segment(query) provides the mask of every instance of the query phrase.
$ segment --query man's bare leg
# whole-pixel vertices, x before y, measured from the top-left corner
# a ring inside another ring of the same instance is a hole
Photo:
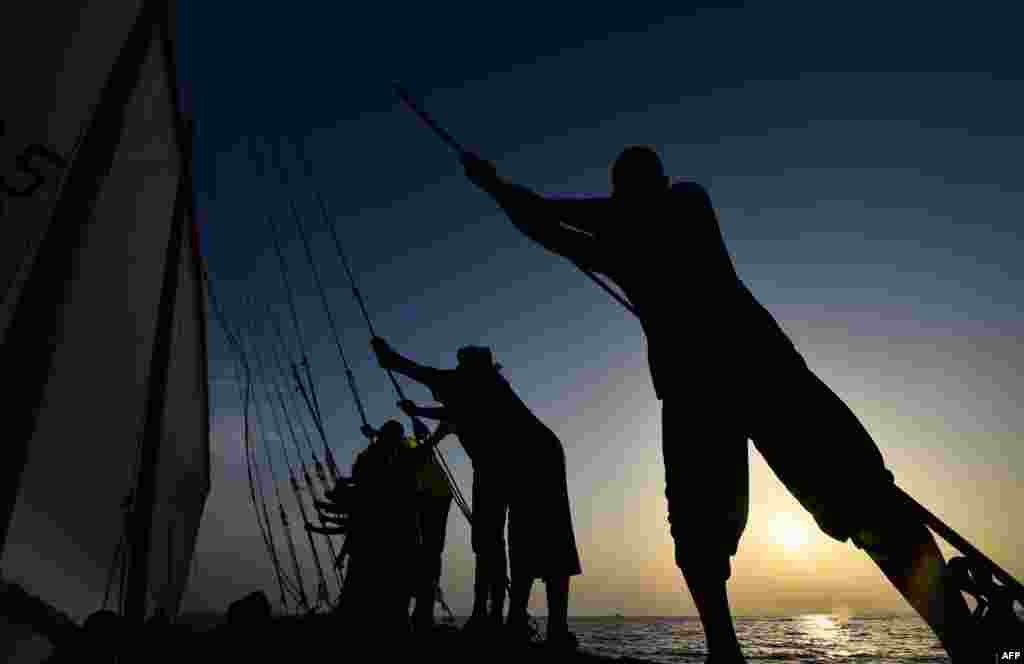
[[[529,627],[528,605],[534,579],[528,576],[518,575],[513,571],[509,610],[508,614],[507,625],[515,631],[527,632]]]
[[[547,636],[549,641],[556,640],[565,636],[568,632],[567,614],[570,577],[547,577],[545,581],[548,615]]]
[[[721,579],[709,579],[707,575],[701,575],[690,569],[689,573],[684,571],[684,576],[697,608],[705,634],[709,657],[707,662],[717,664],[747,664],[736,636],[726,590],[726,581]]]
[[[967,604],[947,569],[946,563],[933,537],[924,525],[913,525],[910,535],[903,534],[898,544],[891,544],[892,550],[886,552],[886,543],[880,538],[876,538],[881,544],[867,549],[869,555],[893,584],[923,619],[927,622],[955,663],[969,661],[971,653],[966,650],[971,644],[972,618]]]

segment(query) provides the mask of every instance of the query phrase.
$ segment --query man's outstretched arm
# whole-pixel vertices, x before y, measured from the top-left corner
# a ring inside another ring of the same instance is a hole
[[[420,417],[442,421],[450,419],[450,415],[445,407],[425,407],[416,405],[414,402],[406,400],[398,402],[398,407],[407,415],[411,417]]]
[[[577,228],[593,232],[599,224],[598,206],[602,200],[575,200],[547,199],[525,187],[507,182],[500,178],[491,164],[479,158],[469,157],[463,161],[468,179],[489,194],[506,213],[514,225],[528,237],[551,251],[571,260],[582,268],[592,271],[602,271],[598,241],[590,234],[565,227],[563,221]]]
[[[591,235],[596,235],[604,229],[607,216],[606,210],[610,199],[605,197],[582,198],[554,196],[544,196],[543,199],[545,207],[550,215],[562,223]]]
[[[402,356],[391,348],[389,344],[378,336],[371,341],[371,345],[377,357],[381,367],[400,373],[429,387],[438,383],[442,376],[441,370],[420,365]]]
[[[432,434],[424,440],[422,444],[411,451],[415,458],[415,462],[417,469],[426,463],[430,463],[433,457],[433,451],[442,441],[446,437],[454,431],[451,425],[447,422],[442,421]]]

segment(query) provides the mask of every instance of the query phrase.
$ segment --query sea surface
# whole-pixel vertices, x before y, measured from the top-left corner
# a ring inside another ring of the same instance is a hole
[[[788,617],[741,617],[736,619],[736,629],[748,661],[793,664],[852,662],[859,664],[948,664],[950,660],[933,634],[919,617],[911,615],[861,617],[823,614],[808,614]],[[582,649],[591,653],[617,657],[629,657],[667,664],[703,663],[707,657],[700,620],[695,617],[677,618],[602,618],[570,620],[570,628],[578,636]]]
[[[737,632],[749,663],[812,664],[852,663],[861,664],[949,664],[950,660],[923,621],[915,615],[848,616],[836,614],[806,614],[786,617],[736,617]],[[667,664],[705,664],[706,652],[700,621],[695,617],[647,618],[643,617],[570,618],[570,629],[578,636],[582,651],[617,658],[629,658]],[[13,650],[0,652],[0,660],[20,664],[37,664],[51,651],[48,643],[42,638],[30,639],[26,633],[26,640],[13,645]],[[182,620],[200,631],[214,627],[224,617],[211,614]],[[536,620],[542,634],[545,628],[543,617]]]

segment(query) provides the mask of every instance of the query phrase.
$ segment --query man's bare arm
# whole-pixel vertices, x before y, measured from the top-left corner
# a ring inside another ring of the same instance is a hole
[[[450,419],[450,415],[447,409],[443,407],[427,407],[419,406],[410,401],[402,401],[398,403],[399,408],[407,415],[411,417],[422,417],[435,420],[446,420]]]
[[[528,188],[511,183],[499,177],[492,163],[471,155],[463,160],[467,177],[480,188],[491,196],[506,213],[514,225],[528,237],[551,251],[567,258],[582,268],[591,271],[602,271],[599,246],[593,235],[600,226],[600,212],[606,199],[566,200],[542,197]]]
[[[420,365],[394,351],[383,339],[374,338],[371,344],[380,364],[383,368],[398,372],[429,387],[436,384],[442,376],[441,370]]]

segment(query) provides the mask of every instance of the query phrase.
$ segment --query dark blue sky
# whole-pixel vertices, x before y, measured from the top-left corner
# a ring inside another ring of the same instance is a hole
[[[456,136],[497,163],[501,173],[543,191],[605,191],[608,164],[626,143],[656,145],[672,176],[694,178],[709,188],[738,271],[759,299],[775,314],[811,364],[866,422],[902,485],[1019,574],[1024,566],[1005,505],[1024,504],[1024,490],[1010,469],[1021,464],[1022,295],[1021,239],[1024,75],[1014,33],[1020,18],[1006,5],[918,9],[884,4],[764,3],[684,11],[670,17],[627,5],[565,7],[552,3],[450,9],[387,5],[234,6],[181,2],[178,32],[180,74],[197,126],[195,170],[205,254],[230,318],[240,320],[249,295],[287,313],[264,216],[271,213],[292,239],[286,247],[335,451],[344,467],[359,447],[358,420],[281,190],[249,159],[249,146],[284,137],[305,142],[344,240],[380,331],[401,350],[428,363],[451,366],[457,346],[489,343],[518,391],[564,441],[585,574],[576,581],[575,612],[687,613],[693,610],[674,567],[664,521],[657,407],[647,374],[640,327],[569,264],[528,243],[464,177],[452,155],[392,96],[390,82],[401,79]],[[230,352],[215,328],[210,347],[214,389],[215,476],[189,602],[219,607],[254,584],[272,584],[246,495]],[[768,583],[757,575],[792,564],[774,546],[768,522],[789,509],[807,529],[809,521],[758,459],[754,467],[752,526],[737,561],[738,610],[769,610],[784,595],[799,609],[827,604],[899,607],[900,602],[853,551],[812,533],[820,576]],[[358,382],[376,422],[393,415],[391,388],[369,354],[367,334],[304,182],[293,190],[308,226]],[[453,512],[445,586],[458,608],[467,607],[471,561],[465,527]],[[471,477],[462,452],[450,441],[448,455],[465,490]],[[683,304],[696,283],[674,283],[664,295]],[[689,251],[683,231],[679,240],[680,261]]]

